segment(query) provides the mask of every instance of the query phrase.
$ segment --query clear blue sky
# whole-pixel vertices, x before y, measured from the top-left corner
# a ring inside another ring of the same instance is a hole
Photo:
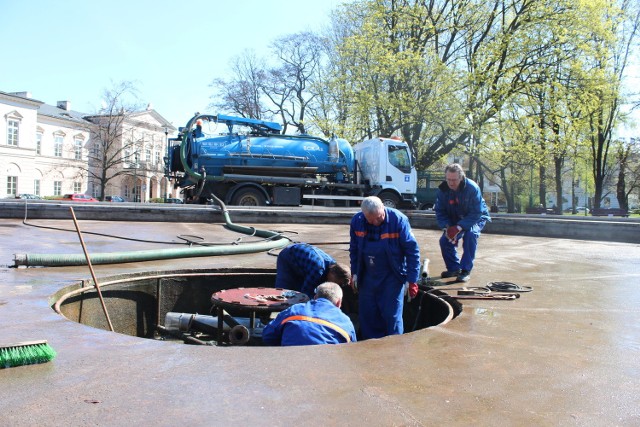
[[[152,104],[153,108],[176,127],[184,126],[195,111],[217,113],[207,109],[213,91],[209,86],[213,79],[227,77],[231,59],[246,49],[253,49],[260,56],[266,53],[269,44],[279,37],[307,30],[318,31],[329,24],[329,12],[344,2],[337,0],[241,0],[237,1],[203,0],[172,1],[168,0],[112,0],[104,2],[85,0],[0,0],[0,37],[4,46],[0,71],[0,92],[28,91],[36,99],[53,105],[62,100],[70,100],[72,110],[89,113],[97,111],[105,89],[113,87],[113,82],[134,81],[142,105]]]

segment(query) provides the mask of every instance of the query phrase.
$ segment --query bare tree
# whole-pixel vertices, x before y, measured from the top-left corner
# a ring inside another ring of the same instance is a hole
[[[294,126],[299,133],[307,133],[306,117],[308,108],[316,96],[312,88],[318,75],[325,52],[321,38],[312,32],[301,32],[276,39],[271,46],[270,61],[258,58],[252,51],[245,51],[231,62],[231,79],[215,79],[211,85],[215,92],[210,106],[246,117],[265,119],[279,118],[283,125],[283,132],[287,131],[287,125]]]
[[[263,91],[267,74],[263,60],[259,59],[252,50],[245,50],[242,54],[232,59],[231,68],[231,78],[226,80],[219,78],[214,79],[210,86],[214,89],[216,95],[212,96],[213,101],[209,106],[221,111],[240,115],[242,117],[247,117],[264,120],[267,109],[262,99]]]
[[[280,65],[271,72],[278,79],[272,79],[272,87],[280,87],[279,93],[286,94],[286,106],[282,112],[287,122],[296,127],[299,133],[307,133],[305,122],[308,106],[317,95],[311,91],[314,77],[318,75],[324,53],[322,39],[316,34],[309,32],[302,32],[276,39],[271,48],[280,61]]]
[[[132,129],[128,129],[125,123],[130,116],[140,108],[130,100],[135,99],[137,91],[132,82],[125,81],[114,85],[112,89],[105,89],[102,101],[102,106],[96,114],[84,118],[91,123],[90,129],[91,135],[88,150],[88,160],[87,165],[83,167],[90,181],[99,187],[100,200],[104,200],[106,186],[116,178],[125,175],[132,175],[131,168],[125,166],[138,163],[141,159],[137,158],[144,143],[143,137],[137,135]]]

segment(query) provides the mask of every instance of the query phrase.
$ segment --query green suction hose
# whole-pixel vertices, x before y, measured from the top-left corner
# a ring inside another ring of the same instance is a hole
[[[222,212],[225,222],[225,228],[236,232],[266,238],[262,241],[240,245],[234,244],[215,246],[198,246],[185,248],[103,253],[91,254],[91,264],[110,264],[197,257],[240,254],[261,252],[284,247],[289,243],[288,239],[276,232],[264,230],[233,224],[229,216],[226,206],[217,197],[213,196],[222,208]],[[61,266],[72,266],[87,265],[85,254],[14,254],[14,266],[46,266],[50,267]]]

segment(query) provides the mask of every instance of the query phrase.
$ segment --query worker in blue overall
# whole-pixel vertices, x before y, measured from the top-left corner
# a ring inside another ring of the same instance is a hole
[[[352,217],[350,231],[350,256],[352,276],[351,284],[355,292],[358,292],[360,338],[365,339],[376,338],[403,333],[403,308],[406,283],[409,295],[412,299],[418,292],[417,284],[420,267],[420,253],[418,244],[413,234],[407,217],[396,209],[386,208],[378,197],[372,196],[364,199],[361,205],[361,211]]]
[[[434,208],[438,225],[443,231],[439,242],[446,269],[441,275],[442,278],[456,277],[456,281],[465,282],[469,281],[474,262],[480,234],[486,223],[491,220],[488,208],[482,196],[482,192],[477,184],[466,176],[461,166],[456,162],[445,167],[445,179],[438,188],[436,200]],[[462,239],[462,257],[458,255],[457,247],[460,239]]]
[[[343,293],[342,288],[335,283],[325,282],[317,287],[314,299],[306,303],[296,304],[279,313],[275,319],[265,326],[262,333],[262,339],[265,344],[270,345],[294,346],[301,345],[337,344],[355,342],[357,338],[353,324],[348,316],[340,310]]]
[[[320,249],[305,243],[297,243],[285,247],[278,255],[276,266],[276,278],[275,287],[303,292],[310,298],[314,298],[314,289],[320,284],[326,281],[337,283],[342,286],[348,285],[350,274],[330,256]]]

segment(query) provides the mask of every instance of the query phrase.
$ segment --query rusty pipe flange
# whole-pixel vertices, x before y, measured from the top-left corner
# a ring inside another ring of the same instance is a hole
[[[295,304],[306,302],[310,299],[305,293],[277,288],[269,288],[259,287],[257,288],[239,288],[223,290],[217,292],[212,295],[211,300],[216,307],[220,307],[226,310],[231,309],[238,309],[256,312],[270,312],[281,311]]]

